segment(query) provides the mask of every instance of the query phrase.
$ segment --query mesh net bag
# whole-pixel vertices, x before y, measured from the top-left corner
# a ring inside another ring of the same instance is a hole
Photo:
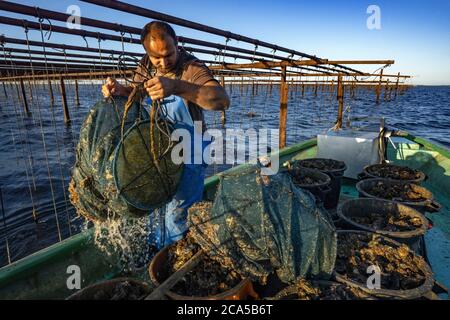
[[[127,99],[123,97],[100,101],[92,107],[85,119],[80,130],[79,142],[76,148],[76,162],[72,170],[72,177],[69,187],[70,199],[79,214],[90,220],[103,220],[110,216],[135,215],[139,216],[145,213],[127,204],[118,194],[112,171],[112,163],[116,148],[121,139],[121,129],[124,107]],[[123,127],[127,129],[138,121],[148,118],[148,114],[137,102],[131,106]]]
[[[257,166],[247,166],[229,173],[220,174],[220,181],[214,201],[198,203],[189,209],[190,234],[208,255],[225,266],[230,268],[251,279],[265,283],[268,275],[274,271],[284,283],[291,283],[300,277],[313,278],[329,278],[333,269],[336,256],[336,235],[334,227],[324,209],[316,206],[314,198],[309,192],[296,187],[287,172],[281,172],[277,175],[267,176],[261,175],[260,170]]]
[[[154,210],[169,202],[172,197],[175,193],[182,174],[183,168],[182,164],[175,164],[171,157],[173,146],[170,136],[163,134],[173,130],[171,124],[162,120],[157,123],[147,120],[134,124],[125,134],[123,140],[118,145],[113,162],[113,173],[120,196],[129,204],[133,207],[142,210]],[[162,128],[167,125],[167,128]]]

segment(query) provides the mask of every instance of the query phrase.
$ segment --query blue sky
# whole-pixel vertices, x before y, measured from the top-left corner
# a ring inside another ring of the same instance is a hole
[[[316,1],[239,1],[173,0],[169,1],[127,0],[127,2],[172,15],[198,22],[319,56],[324,58],[340,60],[359,59],[395,59],[395,64],[386,71],[392,73],[400,72],[414,76],[413,84],[450,85],[450,0],[410,1],[399,0],[395,1],[380,0]],[[148,19],[72,0],[63,0],[35,1],[27,0],[19,2],[29,5],[65,12],[68,6],[74,4],[79,5],[83,16],[140,27],[146,23]],[[381,12],[381,30],[369,30],[366,26],[366,21],[369,16],[366,12],[368,5],[379,5]],[[178,34],[216,42],[224,43],[224,39],[181,27],[174,26]],[[50,41],[84,45],[84,41],[80,37],[66,36],[53,34]],[[1,33],[10,36],[25,37],[22,29],[2,25]],[[119,43],[101,43],[106,48],[119,48]],[[1,15],[21,17],[35,21],[34,18],[1,12]],[[40,36],[37,31],[30,31],[30,37],[37,40]],[[376,66],[358,67],[367,71],[374,71]],[[127,49],[143,51],[139,46],[129,45]],[[89,46],[97,46],[97,42],[92,39]],[[236,41],[229,44],[235,45]]]

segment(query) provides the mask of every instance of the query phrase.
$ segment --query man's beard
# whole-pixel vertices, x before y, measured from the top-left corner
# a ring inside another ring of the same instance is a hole
[[[171,66],[164,69],[163,69],[156,67],[157,75],[162,76],[169,73],[174,73],[176,70],[177,63],[176,63]]]

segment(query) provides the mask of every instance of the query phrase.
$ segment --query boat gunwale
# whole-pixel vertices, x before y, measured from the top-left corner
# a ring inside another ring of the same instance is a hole
[[[37,269],[47,265],[54,261],[71,254],[90,244],[92,240],[93,229],[89,229],[45,248],[0,268],[0,289],[10,283],[18,279],[21,279],[37,271]],[[437,143],[407,133],[403,137],[413,142],[417,143],[426,149],[437,152],[446,158],[450,159],[450,150],[446,147]],[[285,157],[291,154],[306,150],[317,145],[317,138],[311,138],[280,150],[276,152],[273,156],[277,154],[280,158]],[[219,176],[216,174],[205,179],[205,190],[214,187],[219,181]],[[249,164],[243,164],[224,171],[231,172]]]
[[[91,242],[93,234],[93,228],[87,230],[49,246],[0,268],[0,289],[11,282],[22,278],[34,273],[38,269],[58,259],[71,254],[86,246]],[[271,157],[278,155],[280,158],[301,151],[311,148],[317,144],[317,138],[311,138],[280,150],[274,153]],[[213,188],[219,181],[218,173],[205,179],[204,187],[206,189]],[[227,170],[223,172],[232,172],[249,164],[242,164]]]

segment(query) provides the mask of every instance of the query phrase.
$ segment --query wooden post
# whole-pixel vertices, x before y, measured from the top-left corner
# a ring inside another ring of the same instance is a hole
[[[16,94],[17,96],[19,101],[21,102],[19,103],[23,103],[23,99],[20,93],[19,85],[19,81],[12,83],[13,89],[14,90],[15,88]]]
[[[242,97],[243,93],[243,77],[241,78],[240,89],[240,94]]]
[[[351,98],[354,99],[355,97],[355,91],[356,81],[354,81],[353,83],[352,81],[351,90]]]
[[[388,97],[389,85],[389,79],[387,79],[385,87],[384,96],[384,100],[387,101],[388,101]]]
[[[291,79],[290,89],[291,87],[290,94],[290,99],[293,99],[294,97],[294,93],[295,89],[293,79]]]
[[[334,78],[331,82],[330,89],[330,101],[332,101],[332,98],[334,94]]]
[[[32,85],[30,80],[28,80],[28,84],[30,95],[30,101],[33,102],[33,92]]]
[[[8,96],[6,88],[5,82],[2,82],[4,92],[5,98],[8,98]]]
[[[71,120],[70,121],[70,117],[67,102],[65,87],[64,80],[62,76],[60,79],[60,89],[61,93],[63,110],[64,114],[64,120],[65,124],[69,124]]]
[[[392,93],[395,87],[393,86],[395,85],[391,85],[390,84],[389,89],[388,101],[391,101],[392,99]]]
[[[75,85],[76,101],[76,105],[78,106],[80,105],[79,98],[79,92],[78,81],[79,80],[75,79]]]
[[[305,89],[305,84],[303,81],[302,86],[302,94],[301,92],[302,95],[302,99],[304,97]]]
[[[319,84],[318,85],[317,81],[314,87],[314,96],[317,97],[317,92]]]
[[[342,80],[342,76],[338,76],[338,81],[337,98],[339,106],[338,107],[338,114],[336,124],[336,128],[339,129],[342,127],[343,115],[343,107],[344,103],[343,102],[344,94],[344,90]]]
[[[397,77],[395,91],[394,100],[398,99],[397,98],[399,88],[399,84],[400,72],[399,72]]]
[[[24,79],[20,78],[20,84],[21,90],[22,100],[24,107],[25,113],[29,114],[29,110],[27,100],[24,84],[23,80]]]
[[[222,128],[224,128],[226,123],[226,117],[225,110],[222,110],[221,113],[221,118]],[[225,79],[223,75],[221,78],[221,84],[224,89],[225,89]]]
[[[48,78],[49,93],[51,105],[53,106],[54,104],[54,98],[52,86],[50,79]]]
[[[379,81],[379,83],[376,89],[376,102],[378,105],[380,101],[381,87],[382,80],[383,74],[383,68],[380,72]]]
[[[225,90],[225,77],[223,76],[221,76],[221,85]]]
[[[351,85],[347,88],[349,88],[349,92],[348,92],[350,97],[354,96],[353,95],[353,81],[349,84]]]
[[[288,89],[288,85],[286,81],[286,67],[282,65],[281,71],[280,94],[280,111],[279,128],[280,132],[279,141],[279,148],[281,149],[286,146],[286,131],[287,115]]]
[[[256,82],[252,81],[252,96],[255,96],[255,83]]]

